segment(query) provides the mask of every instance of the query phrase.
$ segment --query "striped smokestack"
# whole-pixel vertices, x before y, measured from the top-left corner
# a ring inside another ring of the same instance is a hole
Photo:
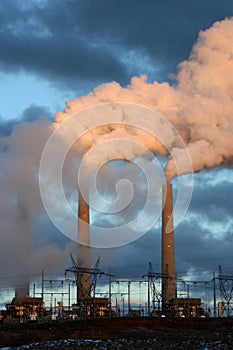
[[[176,301],[176,283],[175,260],[174,235],[173,218],[173,206],[172,183],[166,183],[163,187],[163,200],[162,223],[162,272],[163,276],[162,281],[162,304],[164,309],[168,305],[175,305]]]
[[[90,268],[89,263],[90,265],[90,220],[89,205],[82,196],[81,191],[79,191],[79,196],[78,219],[78,242],[80,242],[78,245],[78,267],[83,268]],[[79,273],[78,279],[79,279],[78,283],[77,298],[78,302],[86,300],[90,297],[91,283],[91,278],[90,274],[84,273]]]

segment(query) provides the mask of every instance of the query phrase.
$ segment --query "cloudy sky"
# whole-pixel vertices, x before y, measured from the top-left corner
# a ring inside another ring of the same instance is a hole
[[[26,248],[22,242],[29,231],[31,236],[31,275],[39,274],[42,268],[60,273],[69,263],[69,251],[75,251],[75,245],[58,230],[46,215],[40,198],[38,182],[38,172],[41,155],[56,120],[56,125],[67,119],[70,114],[101,102],[130,102],[153,108],[166,117],[180,133],[190,153],[195,173],[193,194],[189,209],[181,224],[176,228],[176,266],[178,275],[197,280],[207,278],[221,264],[225,273],[232,273],[233,211],[233,185],[232,172],[233,156],[232,143],[233,121],[232,113],[233,99],[233,18],[233,4],[231,0],[194,0],[187,1],[179,0],[147,1],[131,0],[79,0],[23,0],[0,0],[0,90],[1,94],[0,117],[0,184],[1,188],[0,207],[1,237],[0,273],[3,279],[8,275],[12,277],[10,282],[24,270],[25,262],[20,256],[25,254]],[[160,271],[160,248],[159,221],[154,228],[132,244],[119,248],[94,252],[95,256],[102,255],[105,268],[111,266],[113,272],[141,276],[147,269],[148,262],[152,261],[155,271]],[[99,217],[93,212],[93,222],[116,225],[116,220],[110,216]],[[66,171],[66,190],[72,201],[74,177]],[[135,188],[140,195],[144,194],[143,184]],[[72,155],[67,163],[76,169]],[[123,173],[129,165],[118,164]],[[66,102],[72,100],[64,113],[56,113],[64,110]],[[129,209],[136,215],[137,211],[133,204]],[[157,149],[153,149],[160,156],[165,155]],[[107,169],[113,179],[113,169]],[[97,138],[97,143],[101,141],[102,133]],[[117,220],[125,220],[122,214]],[[114,130],[119,137],[120,130]],[[173,149],[176,156],[177,147]],[[174,186],[178,183],[175,177]]]

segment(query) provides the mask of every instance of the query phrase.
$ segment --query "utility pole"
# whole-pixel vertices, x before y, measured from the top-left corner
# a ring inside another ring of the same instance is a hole
[[[118,301],[116,296],[116,316],[118,317],[119,316],[118,313]]]
[[[42,317],[44,317],[44,269],[42,269],[42,289],[41,293],[42,301]]]
[[[187,315],[189,318],[190,314],[190,299],[189,288],[189,284],[187,284],[187,291],[188,305]]]
[[[109,316],[111,317],[112,312],[111,311],[112,306],[111,303],[111,286],[112,280],[111,269],[109,272]]]
[[[216,283],[215,270],[213,273],[213,290],[214,306],[214,317],[217,317],[216,306]]]
[[[129,311],[131,311],[130,300],[130,283],[132,282],[128,281],[128,311],[129,317],[131,312]]]
[[[148,272],[148,317],[150,314],[150,276]]]

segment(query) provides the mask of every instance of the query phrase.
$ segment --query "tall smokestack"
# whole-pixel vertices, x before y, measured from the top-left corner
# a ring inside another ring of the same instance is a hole
[[[163,200],[162,223],[162,272],[163,276],[162,281],[162,301],[163,309],[168,305],[175,305],[176,301],[176,284],[175,261],[174,234],[173,217],[173,206],[172,183],[166,183],[163,187]]]
[[[28,213],[23,203],[20,199],[18,194],[17,202],[18,208],[17,227],[18,225],[19,236],[21,241],[18,250],[18,258],[17,265],[19,276],[17,276],[15,288],[15,299],[19,301],[29,296],[29,249],[30,239],[29,226]]]
[[[90,221],[89,204],[85,200],[79,190],[79,197],[78,220],[78,242],[82,242],[78,244],[78,267],[85,268],[90,268],[89,263],[90,265]],[[84,273],[80,273],[78,277],[79,281],[78,282],[77,299],[79,303],[79,301],[88,299],[90,295],[91,283],[91,278],[90,274]]]

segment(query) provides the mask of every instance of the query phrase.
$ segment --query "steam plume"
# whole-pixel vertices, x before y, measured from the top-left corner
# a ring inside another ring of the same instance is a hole
[[[56,123],[60,123],[73,114],[86,108],[94,105],[109,102],[129,102],[147,106],[159,112],[171,122],[182,136],[190,153],[194,171],[221,166],[231,167],[233,156],[232,134],[233,128],[233,19],[229,18],[214,24],[210,29],[200,32],[198,39],[192,50],[189,59],[180,64],[178,74],[173,78],[176,82],[173,87],[167,83],[147,83],[147,76],[133,77],[130,83],[125,89],[115,82],[102,85],[86,96],[75,99],[66,103],[66,107],[63,113],[56,113]],[[93,130],[90,135],[82,140],[84,149],[95,143],[100,143],[104,140],[119,134],[136,139],[140,142],[145,142],[147,147],[157,154],[164,155],[165,150],[160,143],[144,136],[140,130],[133,134],[127,128],[123,130],[116,126],[108,126],[101,129]],[[175,141],[171,139],[173,143],[172,158],[182,159],[183,153]],[[166,173],[169,178],[177,175],[173,160],[168,162]],[[187,172],[186,165],[183,164],[183,173]]]

